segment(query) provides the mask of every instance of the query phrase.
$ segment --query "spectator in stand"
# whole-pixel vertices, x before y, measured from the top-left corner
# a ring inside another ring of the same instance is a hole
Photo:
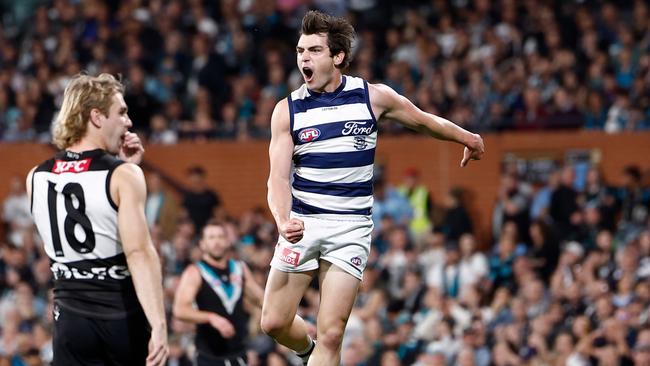
[[[473,225],[469,213],[464,204],[464,189],[457,187],[450,190],[444,198],[445,214],[442,223],[442,227],[445,232],[447,240],[456,241],[465,233],[472,233],[473,229]]]
[[[489,260],[490,271],[489,278],[491,283],[492,289],[503,287],[513,290],[515,286],[514,279],[514,265],[516,244],[514,239],[511,237],[503,236],[498,244],[498,249],[497,253],[492,255]]]
[[[573,187],[575,176],[574,166],[569,165],[562,168],[560,175],[560,184],[553,192],[551,196],[551,200],[549,209],[549,213],[557,232],[559,241],[565,240],[570,238],[576,223],[576,218],[578,210],[577,193]]]
[[[407,225],[413,216],[413,210],[407,198],[397,190],[386,183],[383,178],[378,178],[374,183],[373,189],[374,197],[372,212],[372,216],[375,232],[382,229],[382,219],[386,216],[390,218],[396,225]]]
[[[405,171],[402,185],[398,187],[398,192],[403,196],[407,198],[411,207],[412,215],[409,228],[411,234],[417,239],[432,228],[431,217],[433,209],[432,204],[432,200],[428,188],[420,182],[420,172],[414,168],[410,168]]]
[[[544,185],[537,189],[532,198],[530,209],[530,218],[534,220],[539,219],[550,221],[550,216],[549,212],[552,194],[558,187],[560,182],[560,172],[557,170],[553,170],[548,176]]]
[[[154,114],[151,118],[149,127],[151,132],[148,138],[148,143],[169,145],[177,143],[178,139],[177,133],[169,127],[168,121],[164,115],[160,114]]]
[[[461,290],[467,285],[471,284],[471,278],[461,278],[460,254],[460,250],[458,246],[458,242],[450,241],[445,245],[445,263],[441,266],[431,268],[428,273],[426,279],[427,286],[431,288],[435,288],[442,296],[456,299],[460,296]]]
[[[22,243],[22,234],[33,225],[32,217],[30,211],[30,202],[26,193],[24,185],[24,180],[19,177],[13,177],[9,183],[9,193],[3,203],[2,221],[7,229],[9,240],[14,245],[20,246]]]
[[[498,191],[498,199],[493,212],[492,219],[492,233],[494,238],[498,240],[501,235],[502,229],[506,222],[510,221],[514,222],[519,232],[523,233],[522,229],[527,229],[529,221],[529,199],[530,193],[526,185],[521,183],[519,177],[514,173],[505,173],[501,179],[501,184]]]
[[[550,227],[543,220],[536,220],[531,223],[529,231],[531,242],[529,246],[529,254],[531,258],[531,264],[534,269],[542,280],[548,285],[551,275],[554,272],[558,262],[560,250],[558,242],[552,236]]]
[[[617,209],[616,196],[613,188],[607,185],[598,167],[591,167],[587,174],[585,188],[583,194],[585,205],[593,204],[597,206],[600,214],[600,227],[610,230],[615,230]]]
[[[629,166],[624,169],[623,175],[624,181],[623,187],[619,191],[619,199],[621,203],[622,217],[619,228],[624,237],[623,240],[628,241],[631,237],[635,236],[644,225],[649,216],[648,212],[650,205],[650,190],[642,186],[642,173],[638,166]]]
[[[488,278],[489,272],[489,267],[488,260],[484,253],[477,251],[477,246],[476,239],[472,233],[466,233],[460,236],[459,242],[460,256],[461,254],[460,263],[461,293],[462,295],[467,287],[482,286]]]
[[[201,166],[194,166],[188,169],[188,179],[190,184],[183,196],[182,205],[185,209],[194,226],[195,233],[201,232],[202,228],[206,224],[208,220],[215,216],[216,210],[220,208],[221,204],[220,198],[214,190],[208,187],[205,180],[206,172]]]
[[[161,231],[162,239],[170,239],[176,231],[176,227],[179,217],[179,209],[177,201],[173,194],[163,187],[162,178],[159,173],[154,172],[147,175],[147,198],[145,204],[145,213],[149,227],[158,226]]]

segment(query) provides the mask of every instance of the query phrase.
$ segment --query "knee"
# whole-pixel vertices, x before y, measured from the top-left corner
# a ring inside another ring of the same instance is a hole
[[[330,326],[318,332],[318,345],[319,345],[331,351],[338,351],[340,348],[342,343],[344,332],[344,326]]]
[[[289,329],[290,323],[280,317],[275,316],[267,314],[263,314],[261,318],[261,328],[263,332],[273,338],[276,338],[282,334]]]

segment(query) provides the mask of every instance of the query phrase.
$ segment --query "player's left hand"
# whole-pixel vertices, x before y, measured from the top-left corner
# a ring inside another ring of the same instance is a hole
[[[148,346],[148,355],[146,361],[146,366],[164,366],[169,355],[169,348],[167,336],[167,330],[165,326],[161,328],[152,328],[151,335]]]
[[[236,331],[234,327],[231,322],[227,319],[215,313],[210,314],[208,319],[211,326],[220,332],[223,337],[227,339],[234,337]]]
[[[141,141],[137,134],[127,131],[124,136],[124,138],[119,154],[119,158],[127,162],[138,164],[142,161],[143,155],[145,151]]]
[[[483,140],[481,136],[477,134],[473,134],[473,137],[470,142],[466,145],[464,149],[463,158],[460,164],[461,167],[465,167],[469,162],[471,160],[480,160],[482,157],[485,151]]]

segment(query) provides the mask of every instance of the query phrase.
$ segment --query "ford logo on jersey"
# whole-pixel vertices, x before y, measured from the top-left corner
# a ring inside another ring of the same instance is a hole
[[[310,142],[316,139],[320,136],[321,133],[319,129],[315,128],[309,128],[302,130],[299,134],[299,140],[304,143],[306,142]]]
[[[370,135],[372,132],[372,126],[365,126],[367,122],[359,121],[349,121],[344,124],[344,129],[340,132],[344,135],[359,135],[363,134]]]

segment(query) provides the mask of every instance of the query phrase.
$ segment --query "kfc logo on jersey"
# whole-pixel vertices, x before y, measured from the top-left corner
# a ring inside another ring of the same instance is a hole
[[[302,130],[299,134],[299,140],[304,143],[305,142],[310,142],[316,139],[320,136],[321,133],[319,129],[315,128],[309,128]]]
[[[91,158],[75,161],[70,161],[56,160],[52,170],[52,172],[57,174],[66,173],[78,173],[88,171],[90,164]]]
[[[279,247],[280,251],[278,255],[278,259],[284,262],[294,266],[297,266],[299,262],[300,254],[300,253],[289,248],[285,247]]]
[[[344,127],[341,133],[346,136],[349,135],[370,135],[372,132],[372,126],[365,126],[368,122],[354,121],[349,121],[344,124]]]

